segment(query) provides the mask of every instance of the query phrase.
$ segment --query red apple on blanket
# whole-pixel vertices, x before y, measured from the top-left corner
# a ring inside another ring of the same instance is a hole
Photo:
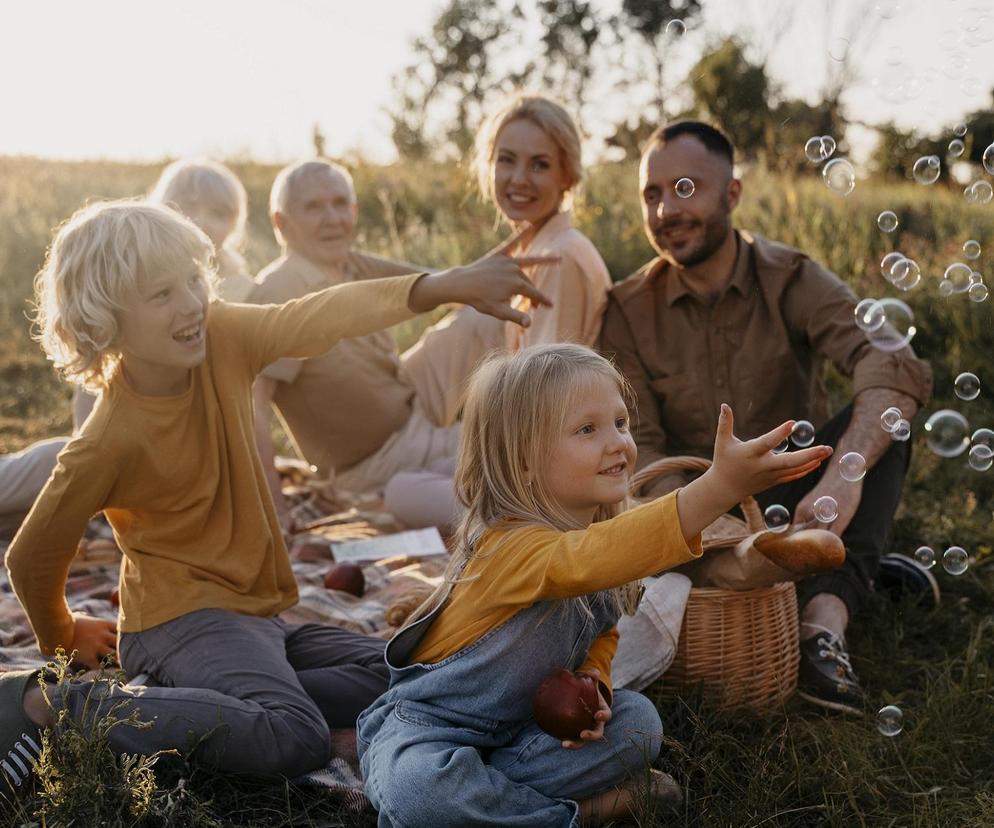
[[[575,673],[560,668],[545,678],[536,691],[533,698],[533,715],[538,726],[544,731],[562,740],[579,740],[581,731],[597,729],[598,723],[594,715],[600,707],[598,683],[592,676],[582,673]]]
[[[356,563],[337,563],[329,569],[324,578],[324,586],[329,589],[333,589],[347,592],[357,597],[362,597],[365,590],[365,581],[362,569]]]

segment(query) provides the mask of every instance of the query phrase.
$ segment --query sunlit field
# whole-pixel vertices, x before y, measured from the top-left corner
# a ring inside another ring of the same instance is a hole
[[[959,577],[934,568],[943,591],[942,605],[929,613],[910,604],[894,607],[883,600],[850,633],[851,652],[869,700],[866,719],[832,717],[792,701],[786,710],[761,718],[721,715],[692,698],[660,705],[669,742],[661,764],[685,786],[687,799],[677,823],[646,814],[642,824],[706,826],[994,826],[994,584],[994,470],[979,472],[968,467],[966,455],[944,460],[927,449],[922,424],[936,409],[953,408],[965,415],[972,429],[994,426],[994,298],[974,303],[964,294],[940,297],[939,282],[948,264],[964,260],[963,242],[977,239],[983,251],[973,266],[994,282],[994,205],[968,204],[959,186],[879,183],[861,178],[848,198],[829,191],[818,176],[793,179],[745,169],[745,193],[737,225],[800,248],[835,271],[861,297],[897,296],[912,306],[917,331],[912,344],[935,370],[935,399],[912,421],[913,461],[890,549],[909,554],[923,542],[940,551],[955,543],[971,553],[970,569]],[[52,162],[27,158],[0,158],[0,451],[17,451],[36,439],[69,433],[69,389],[59,381],[28,333],[30,287],[54,228],[89,198],[139,195],[153,184],[162,165]],[[485,252],[506,234],[470,186],[467,172],[451,166],[400,164],[388,167],[362,166],[354,171],[360,203],[359,246],[379,254],[437,267],[468,260]],[[182,803],[137,823],[126,812],[106,825],[302,825],[372,824],[372,819],[347,816],[320,795],[286,788],[244,785],[199,772],[178,787],[178,777],[163,772],[159,780],[161,802]],[[601,251],[615,280],[628,275],[652,255],[640,227],[634,165],[621,163],[592,169],[576,212],[579,225]],[[246,257],[255,272],[279,253],[267,217],[268,192],[276,168],[231,161],[248,190],[250,215]],[[903,294],[881,278],[879,261],[895,248],[918,261],[924,278],[917,288]],[[904,732],[890,739],[876,731],[876,709],[890,702],[904,710]],[[954,379],[965,370],[979,375],[980,397],[967,402],[954,395]],[[887,235],[877,228],[877,215],[891,209],[899,218],[899,229]],[[416,319],[396,331],[401,346],[412,342],[425,321]],[[848,381],[833,374],[829,384],[837,405],[848,399]],[[26,817],[7,812],[0,824],[18,825]]]

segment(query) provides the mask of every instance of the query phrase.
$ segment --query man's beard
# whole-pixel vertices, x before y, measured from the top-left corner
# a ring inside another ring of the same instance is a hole
[[[720,207],[703,221],[703,237],[699,243],[678,253],[665,246],[663,241],[658,241],[657,245],[660,252],[664,252],[682,267],[693,267],[706,261],[714,255],[725,241],[731,228],[730,212],[724,207]]]

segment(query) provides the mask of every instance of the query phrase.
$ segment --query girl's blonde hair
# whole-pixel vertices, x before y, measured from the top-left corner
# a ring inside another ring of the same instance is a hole
[[[187,216],[186,208],[196,202],[202,202],[226,208],[235,215],[234,231],[225,239],[221,249],[216,251],[220,272],[244,271],[246,267],[241,251],[244,244],[247,218],[247,195],[244,187],[236,175],[226,165],[207,159],[180,159],[166,166],[149,195],[149,200],[169,206]]]
[[[141,282],[151,274],[196,266],[209,276],[212,270],[214,248],[209,238],[192,222],[164,205],[138,200],[119,200],[91,204],[79,210],[57,230],[44,264],[35,278],[34,336],[65,379],[95,391],[106,384],[121,357],[115,349],[120,315],[134,301]]]
[[[632,393],[626,381],[609,361],[585,346],[573,344],[547,344],[527,347],[516,353],[491,355],[473,374],[467,392],[455,488],[465,512],[456,532],[456,543],[442,584],[412,616],[411,620],[424,616],[445,599],[451,585],[459,581],[466,566],[475,556],[478,540],[487,529],[542,526],[561,531],[586,528],[557,503],[545,484],[552,446],[559,440],[579,389],[593,377],[605,377],[615,383],[627,406],[631,407]],[[634,612],[640,585],[634,582],[612,590],[617,609]],[[593,522],[610,519],[628,507],[628,501],[598,508]]]
[[[581,182],[583,173],[580,135],[572,118],[560,104],[546,97],[530,94],[518,93],[510,98],[486,120],[476,136],[474,164],[478,185],[483,196],[491,201],[495,199],[492,176],[492,170],[498,138],[503,128],[514,120],[526,119],[545,132],[560,150],[560,161],[568,182],[565,199],[569,200],[575,187]]]

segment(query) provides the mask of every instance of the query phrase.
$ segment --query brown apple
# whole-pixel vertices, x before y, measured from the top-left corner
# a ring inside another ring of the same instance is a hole
[[[110,603],[115,607],[120,607],[120,597],[119,588],[114,588],[109,597]]]
[[[594,715],[599,708],[599,694],[597,682],[592,676],[563,669],[559,669],[545,678],[534,694],[532,708],[535,721],[542,730],[560,739],[579,740],[581,731],[596,729],[598,724]]]
[[[362,569],[357,564],[345,562],[333,565],[327,572],[324,578],[324,586],[329,589],[333,589],[347,592],[357,597],[362,597],[365,590],[365,581]]]

